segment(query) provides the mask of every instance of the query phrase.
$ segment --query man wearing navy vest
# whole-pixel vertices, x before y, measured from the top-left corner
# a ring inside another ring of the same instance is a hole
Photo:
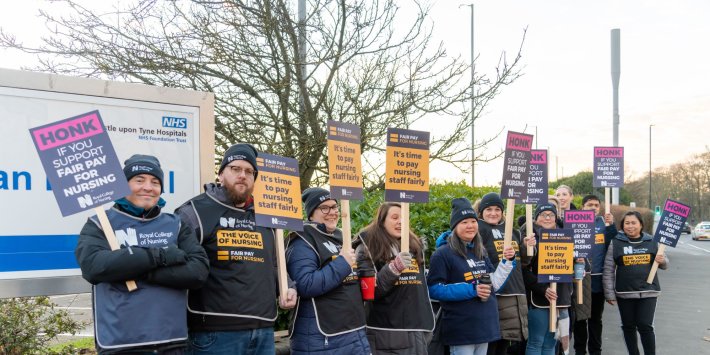
[[[256,225],[253,199],[252,195],[258,171],[256,162],[257,150],[249,144],[235,144],[225,151],[218,174],[220,184],[205,184],[205,192],[191,199],[177,209],[176,213],[195,231],[196,236],[207,252],[210,263],[210,272],[206,284],[201,289],[189,291],[188,299],[189,351],[193,354],[226,354],[273,355],[275,351],[273,326],[277,316],[276,300],[278,293],[274,230]],[[285,309],[294,307],[296,303],[296,289],[288,288],[286,300],[279,300],[280,306]]]
[[[591,274],[592,279],[591,290],[592,301],[591,306],[591,314],[590,318],[586,320],[576,321],[574,325],[574,342],[575,354],[586,354],[588,348],[589,354],[596,355],[601,354],[602,338],[602,317],[605,299],[602,283],[602,276],[605,256],[610,242],[616,232],[616,228],[613,222],[613,215],[607,210],[604,218],[600,215],[601,205],[600,199],[594,195],[587,195],[582,199],[583,210],[591,210],[595,212],[595,229],[594,242],[591,254],[592,271]]]
[[[130,195],[115,201],[115,205],[106,212],[121,248],[117,250],[111,250],[100,223],[96,216],[91,216],[82,229],[75,254],[84,278],[92,284],[95,342],[99,354],[155,353],[160,354],[183,354],[186,348],[188,335],[186,317],[187,289],[198,288],[206,281],[208,273],[208,260],[205,251],[197,242],[192,230],[175,215],[161,212],[166,202],[160,197],[163,190],[163,173],[158,159],[152,156],[136,154],[125,161],[124,171],[131,191]],[[136,280],[137,289],[129,293],[126,284],[127,280]]]

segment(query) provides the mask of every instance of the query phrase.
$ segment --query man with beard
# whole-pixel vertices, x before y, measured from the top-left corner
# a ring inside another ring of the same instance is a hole
[[[210,263],[210,273],[205,287],[188,293],[189,352],[197,354],[274,354],[274,322],[278,316],[275,298],[278,294],[274,230],[269,228],[256,226],[252,193],[258,172],[256,161],[258,153],[252,145],[242,143],[231,146],[225,153],[218,172],[219,184],[210,183],[205,186],[205,192],[193,198],[178,208],[176,212],[195,232],[208,255]],[[289,287],[286,300],[279,300],[280,308],[289,309],[296,305],[296,290]]]

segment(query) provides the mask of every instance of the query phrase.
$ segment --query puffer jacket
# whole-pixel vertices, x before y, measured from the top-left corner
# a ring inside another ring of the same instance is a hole
[[[579,305],[577,301],[578,299],[577,292],[576,279],[574,283],[575,284],[573,293],[572,298],[572,302],[576,318],[576,321],[581,321],[589,319],[591,316],[592,292],[591,288],[592,284],[591,275],[590,273],[586,273],[582,281],[583,295],[583,304]]]
[[[504,296],[497,296],[501,336],[504,340],[521,341],[528,338],[528,317],[527,319],[528,309],[526,296],[522,295]],[[520,339],[521,335],[525,339]]]

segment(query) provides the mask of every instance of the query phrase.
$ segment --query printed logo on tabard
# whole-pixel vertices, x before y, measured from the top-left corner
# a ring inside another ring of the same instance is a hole
[[[338,253],[338,249],[336,245],[329,241],[325,241],[327,242],[322,243],[327,249],[333,253]]]
[[[634,251],[632,246],[626,246],[628,247],[624,247],[623,250],[624,254],[634,254]]]
[[[138,244],[136,230],[132,228],[128,228],[125,230],[115,230],[115,235],[119,245],[127,246],[137,246]]]

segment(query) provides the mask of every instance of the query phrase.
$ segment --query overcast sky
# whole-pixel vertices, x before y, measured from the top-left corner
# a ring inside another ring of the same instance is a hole
[[[537,126],[539,148],[550,148],[550,179],[591,169],[593,145],[612,145],[612,90],[610,68],[610,29],[621,29],[620,125],[619,129],[620,145],[625,147],[627,172],[637,178],[647,174],[649,162],[649,125],[653,123],[653,168],[681,161],[705,150],[709,140],[710,88],[710,0],[649,1],[627,0],[570,1],[566,0],[475,0],[475,49],[478,56],[477,71],[491,74],[502,50],[513,56],[519,45],[524,27],[528,29],[523,51],[523,76],[496,98],[476,124],[476,140],[488,138],[502,129],[521,131],[528,125],[528,133],[533,133]],[[434,1],[431,19],[436,40],[443,41],[449,54],[462,56],[468,61],[470,50],[470,8],[459,5],[472,3],[448,0]],[[0,26],[29,43],[35,42],[45,28],[36,16],[38,8],[47,6],[43,0],[23,0],[0,12]],[[498,185],[502,174],[502,158],[494,162],[476,165],[476,185]],[[0,49],[0,67],[14,69],[32,62],[33,57]],[[470,181],[470,174],[463,174],[434,164],[430,176],[437,179]],[[489,152],[503,147],[504,133],[493,145]]]

